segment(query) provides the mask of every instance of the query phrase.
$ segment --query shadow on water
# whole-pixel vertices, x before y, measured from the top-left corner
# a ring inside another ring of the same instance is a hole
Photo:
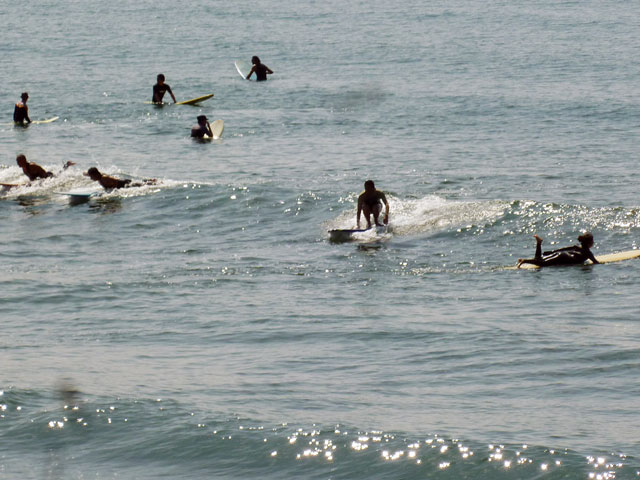
[[[96,200],[89,205],[89,210],[95,213],[107,214],[111,214],[119,212],[122,208],[122,203],[120,198],[104,198]]]
[[[29,214],[35,216],[44,213],[44,209],[39,207],[44,207],[48,202],[47,197],[43,196],[31,196],[18,196],[16,199],[17,204],[23,207],[25,207],[25,211]]]

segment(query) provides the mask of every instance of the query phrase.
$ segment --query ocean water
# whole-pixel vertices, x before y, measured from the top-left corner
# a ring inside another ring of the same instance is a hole
[[[519,258],[533,256],[536,232],[549,248],[570,245],[586,229],[595,234],[595,255],[639,248],[638,153],[640,123],[638,4],[612,1],[459,2],[273,2],[65,1],[39,1],[1,5],[4,123],[0,128],[0,182],[24,185],[0,191],[0,479],[302,478],[333,479],[628,479],[640,477],[638,406],[640,367],[638,285],[640,262],[529,271],[505,270]],[[355,226],[355,201],[368,177],[389,196],[391,209],[389,233],[360,235],[351,242],[331,243],[327,230]],[[93,166],[118,177],[158,179],[156,184],[102,194],[76,204],[60,193],[97,187],[81,173]],[[213,92],[215,97],[198,106],[149,106],[152,84],[162,71],[179,101]],[[200,114],[226,122],[222,139],[208,143],[192,142],[188,131]],[[232,62],[258,55],[275,73],[264,83],[242,81]],[[55,123],[18,128],[10,124],[13,105],[26,89],[32,120],[61,116]],[[14,162],[19,152],[55,173],[55,178],[28,183]]]

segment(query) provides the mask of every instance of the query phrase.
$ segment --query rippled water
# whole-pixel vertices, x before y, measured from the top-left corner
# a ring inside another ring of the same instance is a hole
[[[637,11],[616,2],[461,3],[195,2],[180,6],[162,2],[36,2],[4,6],[0,17],[9,28],[2,46],[5,84],[1,96],[7,123],[21,91],[28,90],[31,118],[62,117],[54,123],[23,128],[0,125],[0,182],[25,185],[0,191],[0,311],[4,320],[0,356],[0,477],[5,478],[514,478],[638,478],[640,450],[635,420],[640,366],[638,345],[637,260],[599,266],[522,271],[503,269],[535,251],[534,232],[545,238],[545,247],[571,245],[584,229],[595,233],[595,255],[638,248],[637,149],[640,122]],[[330,243],[327,229],[354,227],[356,197],[368,177],[387,193],[391,206],[390,232],[378,235],[366,233],[347,243]],[[107,193],[73,204],[62,192],[96,187],[81,173],[93,165],[114,176],[158,179],[158,184]],[[212,92],[216,96],[197,107],[145,105],[160,71],[180,101]],[[223,139],[206,144],[193,143],[188,132],[199,114],[226,121]],[[275,72],[266,83],[242,81],[232,62],[257,54]],[[55,173],[57,177],[28,184],[14,161],[19,152]]]

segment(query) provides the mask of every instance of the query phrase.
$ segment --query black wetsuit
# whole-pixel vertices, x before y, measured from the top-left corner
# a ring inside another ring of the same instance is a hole
[[[267,79],[267,72],[268,68],[263,64],[257,64],[256,67],[255,71],[256,75],[256,81],[266,81]]]
[[[540,267],[562,265],[569,265],[584,264],[587,260],[591,260],[594,263],[598,263],[590,249],[580,245],[576,245],[555,250],[541,253],[541,246],[539,243],[536,248],[536,254],[534,259],[525,261],[525,263],[531,263],[539,266]]]
[[[153,86],[153,93],[152,102],[157,103],[162,103],[164,94],[168,91],[172,94],[172,91],[169,85],[165,83],[165,84],[162,85],[156,84]]]
[[[210,133],[208,128],[207,125],[197,125],[193,127],[192,128],[191,133],[191,137],[200,138],[204,138],[206,134],[208,137]]]
[[[15,105],[13,117],[14,122],[19,123],[24,123],[25,121],[29,122],[30,120],[28,116],[28,108],[21,102],[19,102]]]

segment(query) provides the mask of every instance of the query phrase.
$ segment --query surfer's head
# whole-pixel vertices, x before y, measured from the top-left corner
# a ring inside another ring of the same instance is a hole
[[[365,191],[375,191],[375,185],[373,181],[371,180],[367,180],[364,184]]]
[[[158,74],[157,77],[157,81],[159,84],[163,84],[165,82],[165,78],[164,74]]]
[[[95,167],[92,167],[88,169],[88,171],[83,175],[89,176],[92,180],[96,181],[99,180],[102,176],[101,172]]]
[[[27,164],[28,163],[25,155],[23,154],[19,154],[16,159],[17,164],[22,168],[24,168]]]
[[[593,235],[589,232],[585,232],[585,233],[577,237],[578,241],[580,242],[583,247],[589,248],[593,246],[594,242]]]
[[[21,95],[22,102],[23,101],[28,101],[26,100],[30,97],[29,96],[27,92],[23,92]]]
[[[208,119],[207,118],[205,115],[201,115],[197,117],[197,120],[198,124],[203,125],[205,125]]]
[[[252,64],[257,65],[261,63],[259,57],[257,56],[253,56],[252,59]]]

